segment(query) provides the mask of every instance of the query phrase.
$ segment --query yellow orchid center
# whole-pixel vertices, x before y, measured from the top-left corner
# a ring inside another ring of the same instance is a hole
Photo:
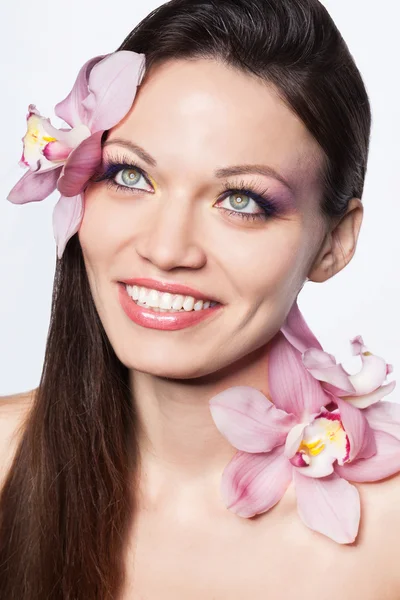
[[[298,451],[304,450],[312,456],[316,456],[322,452],[326,447],[327,443],[343,442],[343,434],[345,435],[344,429],[341,425],[340,421],[331,421],[327,419],[323,419],[324,432],[323,433],[323,438],[319,438],[313,441],[307,441],[303,439],[299,447]]]
[[[314,456],[318,455],[321,451],[325,449],[326,445],[322,443],[324,442],[320,439],[313,442],[308,443],[303,440],[300,445],[298,451],[302,451],[303,450],[307,451],[310,455]]]
[[[293,465],[301,468],[301,472],[310,476],[317,477],[325,476],[333,472],[333,463],[337,460],[338,464],[342,464],[348,459],[349,453],[349,440],[338,414],[330,413],[328,417],[322,413],[311,423],[304,429],[303,438],[295,454],[291,459]]]
[[[23,141],[25,146],[31,144],[38,144],[43,148],[47,143],[57,141],[56,138],[47,135],[47,133],[43,127],[43,118],[34,114],[32,114],[27,121],[27,131]]]
[[[58,138],[54,136],[54,129],[51,125],[48,120],[38,114],[34,111],[31,111],[27,120],[27,130],[23,140],[23,151],[21,160],[23,164],[37,170],[39,166],[43,170],[44,167],[53,168],[54,162],[46,158],[45,152],[48,145],[55,142],[59,142]]]

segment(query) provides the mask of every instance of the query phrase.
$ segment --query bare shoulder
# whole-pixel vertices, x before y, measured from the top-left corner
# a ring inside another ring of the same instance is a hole
[[[400,535],[400,472],[391,477],[374,483],[356,484],[360,492],[361,504],[361,522],[359,535],[360,543],[365,549],[366,558],[368,563],[380,567],[381,572],[385,574],[385,581],[387,586],[386,595],[382,594],[381,598],[400,598],[400,572],[398,566],[398,551]]]
[[[359,483],[355,484],[360,493],[362,508],[362,520],[367,531],[369,522],[369,534],[384,535],[394,533],[398,539],[400,535],[400,472],[388,478],[371,483]],[[388,525],[389,531],[385,530]],[[396,531],[392,532],[394,526]]]
[[[19,441],[24,429],[24,425],[33,405],[37,389],[2,397],[0,397],[0,489],[11,465]]]

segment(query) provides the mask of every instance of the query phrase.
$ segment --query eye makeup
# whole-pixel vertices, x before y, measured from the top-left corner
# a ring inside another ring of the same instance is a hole
[[[257,181],[246,183],[242,180],[236,183],[228,182],[224,183],[218,193],[223,196],[217,200],[217,205],[232,197],[236,197],[234,201],[229,203],[232,208],[239,197],[237,210],[221,207],[220,209],[233,216],[249,221],[265,221],[274,217],[279,217],[284,211],[281,206],[282,202],[274,200],[267,189]],[[154,193],[155,182],[148,175],[130,156],[118,154],[115,158],[105,157],[101,165],[90,181],[97,183],[104,181],[109,188],[130,194],[147,192]],[[123,171],[135,171],[141,176],[132,183],[137,184],[141,178],[150,189],[136,188],[116,182],[117,176],[123,175]],[[240,210],[243,206],[247,208],[252,201],[262,212],[244,212]],[[249,201],[245,202],[247,197]]]

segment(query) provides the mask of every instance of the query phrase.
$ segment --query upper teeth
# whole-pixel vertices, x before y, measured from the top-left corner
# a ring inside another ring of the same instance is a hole
[[[209,308],[211,301],[209,300],[198,300],[191,296],[177,295],[169,293],[163,293],[156,290],[143,287],[126,285],[126,288],[129,295],[133,299],[145,304],[150,307],[157,308],[179,310],[183,308],[185,311],[198,310]]]

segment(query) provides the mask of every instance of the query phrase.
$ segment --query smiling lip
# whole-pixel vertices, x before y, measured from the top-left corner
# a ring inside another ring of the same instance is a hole
[[[130,297],[124,284],[121,281],[118,285],[118,296],[120,304],[128,318],[137,324],[147,328],[165,330],[179,330],[197,324],[220,311],[222,308],[222,304],[216,304],[215,306],[196,311],[157,312],[149,308],[140,306]]]
[[[182,284],[164,282],[149,278],[134,278],[130,279],[121,280],[122,283],[131,286],[135,285],[140,287],[141,286],[159,291],[160,292],[166,292],[177,295],[191,296],[198,300],[209,300],[217,302],[221,304],[219,301],[212,297],[199,291]]]

